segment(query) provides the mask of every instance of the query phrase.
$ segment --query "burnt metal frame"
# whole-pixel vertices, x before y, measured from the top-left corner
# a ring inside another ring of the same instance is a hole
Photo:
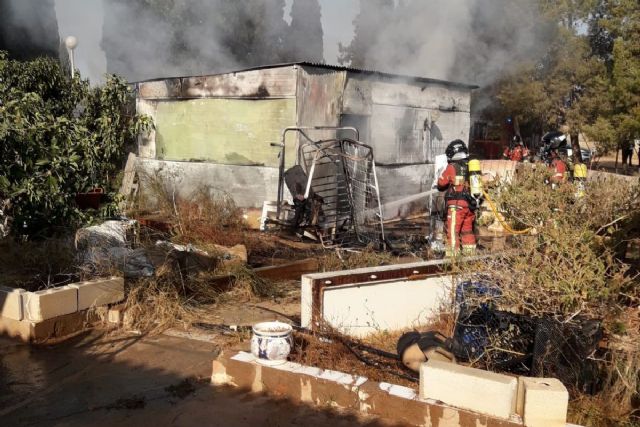
[[[355,135],[355,139],[359,141],[359,131],[354,127],[315,126],[309,127],[302,127],[292,126],[284,129],[281,135],[281,143],[272,143],[269,145],[280,147],[281,149],[279,153],[279,173],[278,186],[277,203],[276,218],[280,219],[282,200],[283,202],[285,164],[286,144],[285,139],[288,132],[297,132],[299,133],[310,142],[314,142],[307,134],[305,131],[314,130],[331,130],[338,131],[343,130],[352,131]]]
[[[385,240],[384,233],[384,225],[382,220],[383,216],[376,170],[375,161],[372,147],[359,141],[345,138],[346,139],[331,139],[316,141],[309,140],[308,142],[301,144],[298,150],[298,164],[303,163],[308,170],[308,179],[305,194],[305,198],[309,197],[315,169],[317,161],[321,158],[326,157],[330,159],[337,154],[331,154],[330,152],[339,148],[339,156],[349,157],[345,148],[349,145],[356,147],[362,147],[368,150],[368,155],[359,160],[367,160],[371,162],[371,168],[370,173],[373,174],[373,185],[372,187],[375,191],[375,197],[377,204],[377,209],[375,209],[375,214],[379,220],[379,230],[380,236],[379,241],[383,244]],[[359,224],[356,219],[356,215],[353,204],[351,202],[349,207],[352,226],[358,241],[363,244],[372,242],[361,239],[359,228],[363,224]],[[310,165],[305,160],[303,152],[306,147],[316,148],[317,151]],[[352,179],[352,172],[346,167],[346,162],[342,161],[342,173],[348,179]],[[348,198],[352,201],[354,200],[353,189],[351,185],[347,185],[346,190],[348,194]],[[325,143],[334,143],[336,146],[321,147]],[[331,247],[332,245],[326,246],[323,240],[323,247]]]

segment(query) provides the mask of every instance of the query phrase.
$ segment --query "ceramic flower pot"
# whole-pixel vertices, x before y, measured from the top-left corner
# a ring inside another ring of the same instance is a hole
[[[276,321],[274,322],[264,322],[256,324],[252,328],[251,351],[259,363],[267,365],[276,365],[285,363],[293,345],[292,334],[293,328],[288,324]]]

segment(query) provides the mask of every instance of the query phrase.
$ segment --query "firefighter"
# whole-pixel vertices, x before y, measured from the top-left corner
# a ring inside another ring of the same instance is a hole
[[[503,153],[503,158],[509,160],[517,162],[522,162],[529,155],[528,151],[525,147],[519,135],[515,135],[513,138],[511,147],[506,147]]]
[[[552,143],[549,150],[549,162],[548,166],[552,173],[550,180],[551,183],[554,188],[559,184],[566,182],[567,178],[568,171],[566,163],[564,161],[560,156],[558,150],[558,143]]]
[[[480,194],[476,198],[471,194],[470,187],[468,149],[463,141],[454,139],[448,146],[445,152],[448,164],[438,179],[437,185],[438,191],[444,191],[447,215],[445,225],[447,240],[447,255],[452,256],[458,253],[461,245],[463,253],[468,254],[474,253],[476,248],[476,237],[474,233],[475,211],[478,207]]]

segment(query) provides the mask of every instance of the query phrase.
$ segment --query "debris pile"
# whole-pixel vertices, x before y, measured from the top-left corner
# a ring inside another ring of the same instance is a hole
[[[307,134],[304,128],[287,128],[287,131],[296,131],[304,141],[298,145],[296,156],[296,165],[284,171],[284,142],[282,145],[279,190],[277,205],[278,219],[266,221],[290,228],[302,235],[318,241],[326,248],[365,246],[372,244],[382,248],[385,242],[382,210],[373,151],[370,146],[353,139],[338,139],[312,140]],[[292,198],[292,204],[284,205],[284,195],[282,190],[285,184]],[[332,128],[336,133],[340,128]]]

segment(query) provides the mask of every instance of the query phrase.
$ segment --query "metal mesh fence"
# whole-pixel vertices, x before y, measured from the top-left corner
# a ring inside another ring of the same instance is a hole
[[[321,210],[318,223],[318,234],[324,247],[360,246],[385,242],[381,208],[373,153],[371,147],[351,139],[333,139],[324,141],[308,142],[300,145],[298,155],[299,161],[309,178],[306,193],[307,198],[312,194],[321,201]]]

